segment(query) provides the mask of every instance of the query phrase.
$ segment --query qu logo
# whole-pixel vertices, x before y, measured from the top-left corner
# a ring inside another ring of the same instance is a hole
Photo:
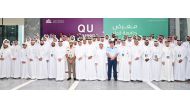
[[[85,32],[90,32],[88,33],[93,32],[93,24],[90,25],[90,28],[88,23],[86,26],[82,24],[81,24],[79,25],[78,26],[78,32],[84,33]]]

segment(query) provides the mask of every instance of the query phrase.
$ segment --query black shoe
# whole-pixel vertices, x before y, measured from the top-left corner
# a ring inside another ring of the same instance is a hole
[[[111,79],[108,79],[109,82]]]
[[[77,80],[75,77],[74,80]]]
[[[117,79],[115,79],[113,80],[117,81]]]
[[[66,80],[71,80],[71,78],[69,78]]]

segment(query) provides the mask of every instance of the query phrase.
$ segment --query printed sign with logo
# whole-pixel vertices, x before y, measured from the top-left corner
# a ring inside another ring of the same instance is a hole
[[[41,32],[43,34],[50,34],[52,33],[57,35],[58,37],[60,33],[62,33],[66,35],[74,35],[81,34],[83,36],[94,36],[96,35],[101,36],[105,35],[103,33],[103,18],[44,18],[40,21],[42,21],[42,25]]]

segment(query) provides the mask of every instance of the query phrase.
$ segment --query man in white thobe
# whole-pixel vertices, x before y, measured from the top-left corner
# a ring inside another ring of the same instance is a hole
[[[95,58],[96,67],[97,75],[97,79],[100,80],[106,80],[107,78],[107,69],[106,71],[107,68],[106,63],[107,65],[107,60],[106,49],[104,47],[103,43],[101,42],[100,41],[99,46],[96,51]]]
[[[84,56],[85,64],[85,68],[84,66],[85,70],[85,74],[84,77],[87,78],[86,69],[86,62],[87,58],[86,54],[87,46],[87,41],[84,37],[82,41],[83,42],[82,45],[83,48],[82,49],[84,50],[84,54],[85,58]]]
[[[173,49],[174,48],[170,47],[170,43],[169,41],[165,41],[165,45],[163,47],[162,63],[161,75],[160,80],[173,81],[174,81],[173,67],[174,63],[174,54]]]
[[[69,41],[67,37],[62,38],[64,39],[63,42],[62,42],[64,47],[68,48],[70,45],[69,46]],[[65,65],[65,69],[67,73],[68,71],[68,62],[66,60]],[[61,40],[61,39],[60,38],[60,40]]]
[[[174,59],[175,57],[174,66],[174,80],[183,81],[185,81],[185,75],[186,71],[185,73],[186,67],[186,54],[187,52],[184,46],[182,46],[182,41],[178,40],[177,43],[177,45],[174,49]]]
[[[188,36],[187,35],[186,40],[182,45],[187,48],[190,46],[190,36]]]
[[[151,70],[150,66],[151,68],[151,59],[152,55],[151,48],[149,44],[149,40],[145,40],[142,52],[142,80],[146,82],[152,81],[150,79]]]
[[[187,55],[186,62],[186,80],[189,80],[190,78],[190,36],[188,36],[187,35],[186,40],[182,45],[185,47]]]
[[[34,43],[36,43],[34,39],[32,39],[31,42],[30,46],[28,48],[28,53],[29,51],[28,56],[29,62],[28,63],[29,75],[31,79],[36,79],[37,73],[37,68],[36,70],[37,64],[37,55],[36,57],[37,53],[37,45]]]
[[[151,68],[150,66],[151,70],[151,74],[150,75],[151,81],[160,81],[161,66],[161,59],[162,55],[163,51],[162,53],[162,48],[160,46],[158,41],[154,41],[154,44],[151,51],[152,51],[152,57]]]
[[[21,65],[20,60],[20,56],[21,48],[18,44],[18,41],[14,41],[11,49],[11,59],[12,57],[11,66],[11,73],[13,74],[13,78],[20,78],[21,77],[20,68],[20,63]]]
[[[101,37],[100,42],[98,43],[98,47],[99,47],[99,43],[104,43],[103,44],[104,48],[106,48],[110,45],[109,44],[104,38],[105,37]]]
[[[88,43],[86,47],[86,53],[85,51],[86,61],[86,80],[96,80],[96,76],[95,61],[95,47],[92,43],[92,40],[90,39],[88,39]]]
[[[189,45],[186,49],[187,53],[187,57],[186,70],[186,80],[189,80],[190,78],[190,42]]]
[[[60,81],[65,79],[66,77],[65,72],[65,68],[66,56],[65,58],[66,52],[66,47],[63,46],[62,41],[60,41],[59,40],[58,45],[56,48],[56,52],[55,56],[56,60],[56,81]]]
[[[100,41],[96,41],[96,37],[94,37],[92,43],[96,49],[100,46],[99,45]]]
[[[82,43],[79,39],[78,44],[75,49],[76,61],[75,60],[76,64],[75,70],[76,68],[75,72],[76,70],[76,78],[79,80],[83,80],[87,77],[84,76],[86,75],[85,68],[85,50],[83,46],[82,47]]]
[[[3,43],[3,48],[2,46],[0,57],[0,61],[1,69],[0,70],[1,70],[0,74],[0,78],[10,78],[11,74],[11,52],[10,48],[7,43]]]
[[[141,81],[142,79],[142,49],[141,51],[142,48],[139,44],[138,40],[134,40],[134,46],[132,48],[132,53],[131,51],[132,55],[131,72],[131,80],[135,80],[136,82],[136,80]]]
[[[48,78],[47,63],[47,50],[45,45],[44,47],[44,42],[42,39],[40,42],[40,46],[38,47],[37,54],[37,79],[47,79]]]
[[[21,63],[21,71],[20,69],[21,73],[21,78],[24,79],[28,79],[29,78],[28,65],[28,54],[29,52],[27,47],[27,43],[24,43],[22,44],[23,46],[21,50],[20,58],[21,60],[20,59]]]
[[[115,46],[118,50],[121,46],[121,39],[117,39],[115,42]],[[117,66],[119,66],[119,63],[117,61]],[[117,67],[117,71],[119,71],[119,67]]]
[[[119,52],[117,60],[119,62],[119,66],[117,67],[119,67],[118,76],[118,80],[125,81],[130,81],[130,73],[131,59],[131,50],[129,46],[126,46],[126,42],[124,41],[122,41],[122,45],[118,48],[118,52]]]
[[[56,50],[56,45],[54,41],[53,43],[52,41],[51,46],[48,52],[48,77],[49,79],[53,79],[56,78],[56,60],[55,56]]]
[[[132,47],[134,43],[133,44],[132,37],[128,37],[126,41],[126,46]]]

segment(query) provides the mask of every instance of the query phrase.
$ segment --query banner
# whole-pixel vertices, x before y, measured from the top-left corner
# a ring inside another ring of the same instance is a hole
[[[83,36],[88,36],[90,35],[95,36],[96,34],[100,36],[103,36],[103,18],[43,18],[42,20],[41,18],[42,25],[41,23],[42,27],[41,33],[44,34],[48,34],[55,33],[58,37],[60,33],[63,33],[65,35],[76,35],[80,33]]]
[[[158,36],[160,34],[167,36],[168,34],[168,19],[166,18],[103,18],[54,18],[44,18],[40,20],[42,21],[41,28],[41,34],[48,34],[55,33],[58,37],[60,33],[62,33],[66,35],[75,35],[75,36],[80,33],[83,36],[90,36],[88,35],[95,36],[96,34],[99,36],[103,36],[107,34],[110,35],[113,33],[117,35],[119,38],[123,38],[125,34],[131,36],[135,35],[148,36],[151,34],[155,34],[153,35]]]
[[[166,18],[105,18],[104,21],[104,33],[110,35],[113,33],[120,38],[123,38],[124,35],[127,35],[131,36],[136,35],[149,36],[150,34],[154,34],[156,36],[160,34],[167,36],[168,34],[168,19]]]

